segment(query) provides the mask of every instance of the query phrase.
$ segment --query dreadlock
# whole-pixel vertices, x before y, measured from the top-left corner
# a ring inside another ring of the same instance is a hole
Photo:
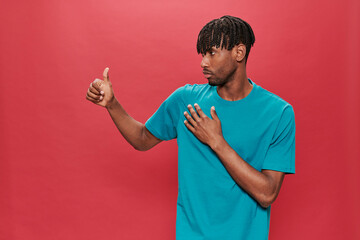
[[[255,37],[251,27],[248,23],[241,19],[233,16],[226,15],[218,19],[214,19],[205,25],[200,32],[197,41],[197,53],[205,54],[214,46],[218,48],[230,50],[236,45],[243,43],[246,47],[245,63],[246,63],[250,50],[253,45],[255,41]]]

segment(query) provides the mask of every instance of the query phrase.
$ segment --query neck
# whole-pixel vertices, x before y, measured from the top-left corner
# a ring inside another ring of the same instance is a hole
[[[239,68],[237,70],[234,74],[232,78],[223,85],[217,87],[217,91],[220,97],[226,100],[231,101],[235,101],[240,100],[246,97],[251,91],[253,87],[251,83],[248,80],[245,67],[243,69]]]

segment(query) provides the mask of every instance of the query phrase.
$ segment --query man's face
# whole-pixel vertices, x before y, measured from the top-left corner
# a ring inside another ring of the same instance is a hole
[[[232,80],[232,78],[236,70],[238,65],[236,59],[236,50],[234,53],[234,49],[230,50],[226,50],[225,48],[221,49],[220,48],[212,47],[207,53],[202,55],[203,57],[201,62],[201,66],[203,69],[204,77],[208,79],[210,85],[215,86],[222,85]]]

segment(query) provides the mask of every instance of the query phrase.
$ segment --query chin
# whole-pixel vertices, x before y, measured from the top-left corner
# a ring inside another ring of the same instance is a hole
[[[224,84],[225,83],[214,81],[210,81],[212,80],[208,79],[208,84],[212,86],[220,86]]]
[[[208,84],[212,86],[216,86],[219,84],[215,81],[210,80],[210,79],[209,77],[208,82]]]

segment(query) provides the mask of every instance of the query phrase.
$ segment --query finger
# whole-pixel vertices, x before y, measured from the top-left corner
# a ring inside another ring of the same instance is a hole
[[[213,105],[211,108],[211,113],[212,119],[217,120],[219,120],[218,116],[215,110],[215,108]]]
[[[197,124],[190,114],[186,111],[185,110],[184,115],[189,123],[194,127],[198,126],[197,125]]]
[[[91,82],[89,89],[87,90],[95,94],[99,95],[100,94],[98,90],[95,89],[92,85],[92,84]]]
[[[92,83],[94,82],[90,83],[90,85],[89,90],[95,94],[100,94],[99,91],[94,87],[98,85],[94,84]]]
[[[194,133],[195,129],[187,120],[184,120],[184,123],[187,128],[193,133]]]
[[[103,73],[103,78],[105,82],[108,82],[109,81],[109,77],[108,73],[109,69],[110,68],[106,67]]]
[[[104,95],[102,90],[100,93],[94,88],[89,88],[89,91],[96,95],[100,95],[98,96],[103,95]]]
[[[91,87],[92,87],[98,91],[98,93],[99,95],[102,90],[101,89],[102,83],[103,81],[99,79],[96,79],[92,82]]]
[[[204,115],[204,113],[200,107],[196,102],[194,105],[194,106],[196,110],[200,117],[205,118],[203,117],[207,117],[205,113]]]
[[[195,121],[198,121],[199,120],[199,116],[198,115],[191,105],[190,103],[188,106],[188,110],[189,109],[191,115]]]
[[[102,100],[103,98],[103,96],[101,95],[95,94],[89,91],[88,91],[87,95],[96,100]]]
[[[86,95],[86,99],[96,104],[97,103],[101,102],[101,100],[98,100],[93,98],[88,95]]]

